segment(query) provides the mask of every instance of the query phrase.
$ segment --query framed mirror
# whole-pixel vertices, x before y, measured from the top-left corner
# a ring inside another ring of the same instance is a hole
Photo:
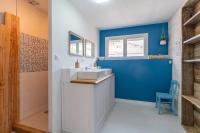
[[[79,56],[84,56],[84,39],[82,37],[71,31],[69,31],[69,53],[70,55]]]
[[[92,41],[86,40],[85,41],[85,56],[90,58],[94,58],[95,56],[95,45]]]

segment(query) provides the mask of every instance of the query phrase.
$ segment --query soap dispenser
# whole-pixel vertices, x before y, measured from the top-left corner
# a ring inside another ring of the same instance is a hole
[[[98,67],[97,66],[96,62],[94,62],[93,65],[94,68]]]
[[[75,68],[80,68],[80,64],[78,60],[75,62]]]

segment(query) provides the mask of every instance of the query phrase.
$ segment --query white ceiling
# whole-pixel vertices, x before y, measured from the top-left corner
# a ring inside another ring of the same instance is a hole
[[[79,9],[87,19],[89,19],[96,27],[101,29],[118,27],[129,26],[148,24],[163,22],[165,22],[169,20],[169,19],[177,10],[182,4],[185,0],[110,0],[109,2],[105,3],[98,4],[93,1],[95,0],[71,0],[75,7]]]

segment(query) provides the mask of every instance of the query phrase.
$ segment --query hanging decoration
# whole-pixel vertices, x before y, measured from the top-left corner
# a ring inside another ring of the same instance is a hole
[[[166,40],[164,25],[162,28],[162,32],[161,36],[160,45],[166,45],[167,43],[167,38]]]

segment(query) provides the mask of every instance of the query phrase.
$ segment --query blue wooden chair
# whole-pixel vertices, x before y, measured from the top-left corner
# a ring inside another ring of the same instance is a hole
[[[169,93],[161,93],[157,92],[156,95],[156,108],[158,108],[158,112],[160,115],[161,111],[161,104],[169,104],[170,106],[170,108],[174,115],[177,115],[177,108],[176,104],[178,97],[179,89],[179,85],[178,81],[174,80],[172,80],[171,83],[171,85]]]

